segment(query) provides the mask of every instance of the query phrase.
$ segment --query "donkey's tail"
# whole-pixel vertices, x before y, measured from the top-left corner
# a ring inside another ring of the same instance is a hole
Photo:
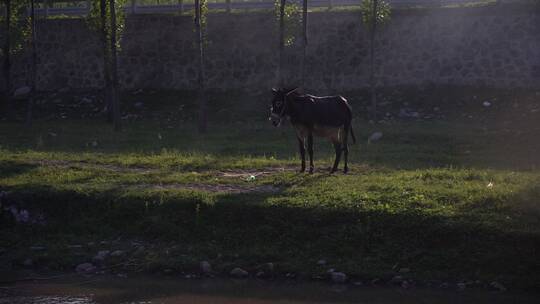
[[[350,127],[350,132],[352,140],[353,140],[353,144],[357,143],[356,142],[356,140],[352,126],[352,123]]]

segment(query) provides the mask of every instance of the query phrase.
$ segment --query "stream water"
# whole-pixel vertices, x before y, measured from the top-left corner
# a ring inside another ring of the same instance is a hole
[[[0,287],[0,304],[141,304],[183,304],[187,303],[208,304],[264,304],[269,303],[292,304],[315,303],[363,303],[367,304],[424,303],[436,304],[441,303],[491,303],[540,303],[537,294],[517,294],[510,292],[493,292],[482,290],[468,290],[464,291],[414,288],[410,289],[354,286],[350,285],[333,285],[326,283],[302,282],[275,282],[248,280],[205,279],[191,280],[149,277],[120,278],[109,276],[100,277],[60,279],[51,281],[29,282],[22,282],[7,286]]]

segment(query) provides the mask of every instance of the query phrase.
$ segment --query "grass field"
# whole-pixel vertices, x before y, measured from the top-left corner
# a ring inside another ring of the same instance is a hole
[[[197,135],[188,103],[182,110],[184,118],[167,123],[167,118],[125,121],[123,132],[113,133],[110,126],[94,118],[37,120],[31,129],[16,122],[0,122],[0,191],[6,191],[0,211],[0,258],[4,269],[18,269],[30,257],[35,268],[72,271],[78,263],[91,261],[99,249],[122,249],[126,255],[109,261],[110,265],[122,262],[125,271],[197,273],[200,261],[209,260],[217,274],[228,273],[233,267],[242,267],[254,275],[265,263],[274,262],[276,276],[325,277],[329,267],[347,273],[352,280],[370,281],[377,278],[387,281],[398,274],[417,282],[466,282],[482,286],[494,281],[515,289],[533,289],[539,286],[540,213],[539,126],[534,115],[504,123],[501,117],[509,113],[503,109],[479,119],[451,119],[432,121],[395,121],[373,125],[358,118],[354,127],[359,142],[351,148],[351,174],[327,174],[334,156],[330,144],[317,139],[315,149],[316,173],[312,175],[295,173],[298,167],[297,144],[290,126],[275,130],[265,119],[266,111],[247,119],[214,108],[208,135]],[[9,209],[28,210],[30,223],[17,223]],[[385,134],[380,141],[368,144],[366,139],[375,130]],[[28,250],[36,246],[44,246],[39,250]]]

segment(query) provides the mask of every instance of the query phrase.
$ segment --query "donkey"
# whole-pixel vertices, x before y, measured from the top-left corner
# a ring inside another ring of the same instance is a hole
[[[334,173],[338,168],[342,152],[344,155],[344,173],[348,173],[348,136],[349,130],[354,144],[356,141],[352,127],[352,110],[346,99],[341,96],[331,96],[319,97],[311,95],[304,95],[297,93],[297,88],[292,90],[284,89],[278,89],[272,88],[273,97],[269,119],[275,127],[279,127],[283,119],[288,117],[295,129],[299,145],[301,160],[301,167],[300,172],[305,172],[305,160],[306,141],[309,155],[310,165],[309,173],[313,173],[314,168],[313,159],[313,135],[329,139],[333,143],[335,150],[335,161],[330,173]]]

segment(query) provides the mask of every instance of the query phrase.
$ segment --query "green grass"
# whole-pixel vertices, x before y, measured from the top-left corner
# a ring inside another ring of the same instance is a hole
[[[13,204],[28,209],[31,214],[43,213],[47,221],[45,226],[16,224],[8,212],[0,212],[0,244],[6,251],[0,258],[7,265],[16,265],[28,257],[49,268],[71,270],[77,263],[88,261],[99,249],[85,244],[102,240],[117,241],[100,248],[125,248],[142,271],[169,269],[194,272],[200,260],[209,260],[216,270],[226,272],[236,265],[255,272],[259,265],[273,261],[280,273],[292,272],[307,276],[325,274],[328,268],[335,268],[359,279],[391,278],[401,266],[410,268],[409,277],[419,279],[500,281],[517,288],[534,288],[538,286],[540,269],[537,258],[540,241],[540,181],[538,143],[532,140],[540,134],[537,125],[520,126],[517,122],[511,132],[494,122],[439,121],[435,122],[397,122],[375,125],[359,121],[354,126],[359,141],[351,150],[351,174],[327,174],[333,158],[331,145],[316,139],[315,155],[316,173],[312,175],[294,173],[299,164],[293,132],[289,126],[279,129],[271,128],[261,115],[241,118],[218,111],[206,135],[198,135],[188,113],[183,121],[145,120],[125,123],[123,132],[113,133],[110,126],[95,120],[37,121],[31,129],[14,122],[0,122],[0,190],[10,192],[2,207]],[[273,185],[276,192],[227,193],[186,187],[181,185],[216,187],[220,185],[248,188]],[[250,175],[270,168],[285,168],[249,181],[243,176],[226,176],[224,172],[241,171]],[[140,240],[148,247],[144,255],[135,255],[128,244],[130,240]],[[368,144],[366,138],[377,129],[385,134],[380,142]],[[73,254],[67,244],[84,244],[83,254]],[[28,252],[28,246],[47,245],[46,252]],[[318,259],[327,259],[328,266],[317,265]]]

